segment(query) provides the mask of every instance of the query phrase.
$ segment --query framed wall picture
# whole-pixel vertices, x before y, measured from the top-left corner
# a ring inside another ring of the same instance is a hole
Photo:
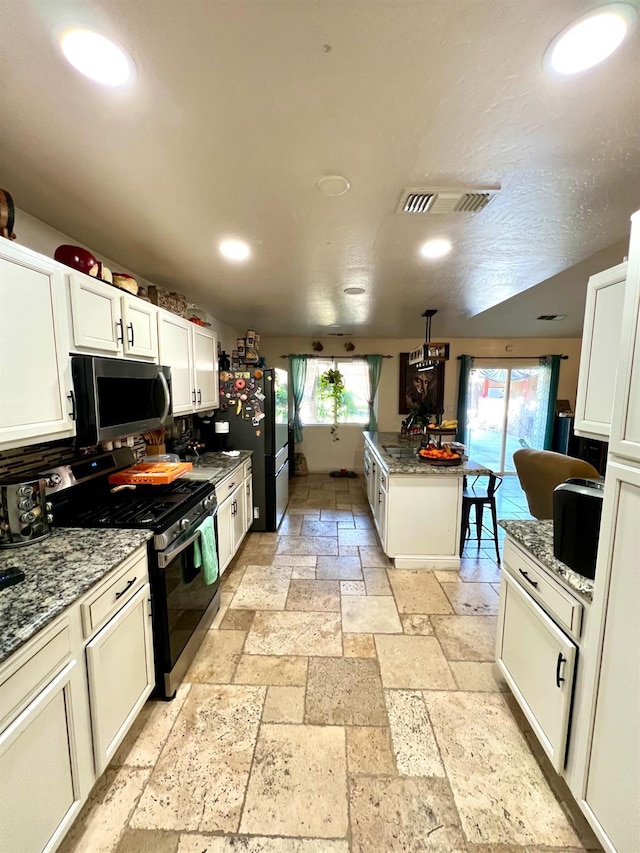
[[[400,372],[399,377],[399,414],[408,414],[413,406],[417,406],[426,401],[432,413],[442,413],[444,406],[444,374],[445,362],[440,362],[431,371],[419,372],[415,366],[409,364],[409,353],[399,353]]]

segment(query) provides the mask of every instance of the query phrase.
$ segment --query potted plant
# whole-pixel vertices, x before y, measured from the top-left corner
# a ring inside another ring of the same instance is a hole
[[[339,440],[337,433],[339,414],[344,402],[345,388],[343,376],[341,372],[336,368],[330,368],[320,376],[320,394],[322,398],[331,400],[333,412],[333,424],[331,428],[331,436],[333,441]]]

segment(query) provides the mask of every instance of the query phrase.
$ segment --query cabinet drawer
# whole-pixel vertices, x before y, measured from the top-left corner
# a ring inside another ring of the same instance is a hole
[[[221,481],[215,485],[216,498],[219,505],[229,496],[230,496],[244,478],[242,467],[239,466],[235,469]]]
[[[148,572],[146,552],[127,561],[107,583],[103,584],[86,599],[81,605],[84,636],[89,637],[100,627],[106,623],[148,580]]]
[[[243,471],[243,477],[244,479],[248,478],[252,476],[252,460],[250,459],[244,462]]]
[[[0,725],[29,700],[43,684],[48,683],[71,657],[71,631],[68,623],[58,626],[47,638],[43,638],[43,644],[39,650],[31,654],[26,661],[5,680],[0,675]]]
[[[539,601],[554,619],[576,639],[580,638],[583,608],[581,604],[557,584],[538,566],[507,539],[505,543],[503,557],[505,565],[519,582],[535,599]]]

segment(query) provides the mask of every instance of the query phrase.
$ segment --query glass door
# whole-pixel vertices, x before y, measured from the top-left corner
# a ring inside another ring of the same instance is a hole
[[[543,448],[544,443],[549,386],[546,367],[536,365],[527,367],[507,366],[500,368],[474,367],[470,370],[467,413],[468,433],[467,453],[471,459],[490,468],[497,473],[514,473],[513,453],[522,447]]]

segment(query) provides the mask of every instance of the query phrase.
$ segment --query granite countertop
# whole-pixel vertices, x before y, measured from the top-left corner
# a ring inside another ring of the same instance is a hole
[[[394,457],[385,451],[385,447],[392,446],[418,450],[420,446],[420,437],[409,437],[391,432],[384,432],[372,433],[364,431],[364,438],[375,450],[388,470],[388,474],[412,474],[460,477],[466,475],[474,475],[478,476],[491,474],[491,470],[468,459],[463,458],[462,464],[455,466],[438,466],[422,462],[414,455],[407,457]]]
[[[535,520],[502,520],[498,522],[513,539],[526,550],[530,552],[539,562],[554,574],[561,578],[571,590],[578,593],[590,602],[593,595],[594,581],[579,574],[553,556],[553,520]]]
[[[211,452],[203,454],[195,460],[192,458],[188,459],[193,463],[193,469],[184,476],[190,479],[206,480],[215,485],[253,455],[253,451],[241,450],[238,456],[229,456],[222,453],[217,453]]]
[[[0,569],[16,565],[26,574],[25,581],[0,591],[0,663],[72,604],[153,535],[150,530],[137,530],[56,528],[46,540],[16,549],[0,550]]]

